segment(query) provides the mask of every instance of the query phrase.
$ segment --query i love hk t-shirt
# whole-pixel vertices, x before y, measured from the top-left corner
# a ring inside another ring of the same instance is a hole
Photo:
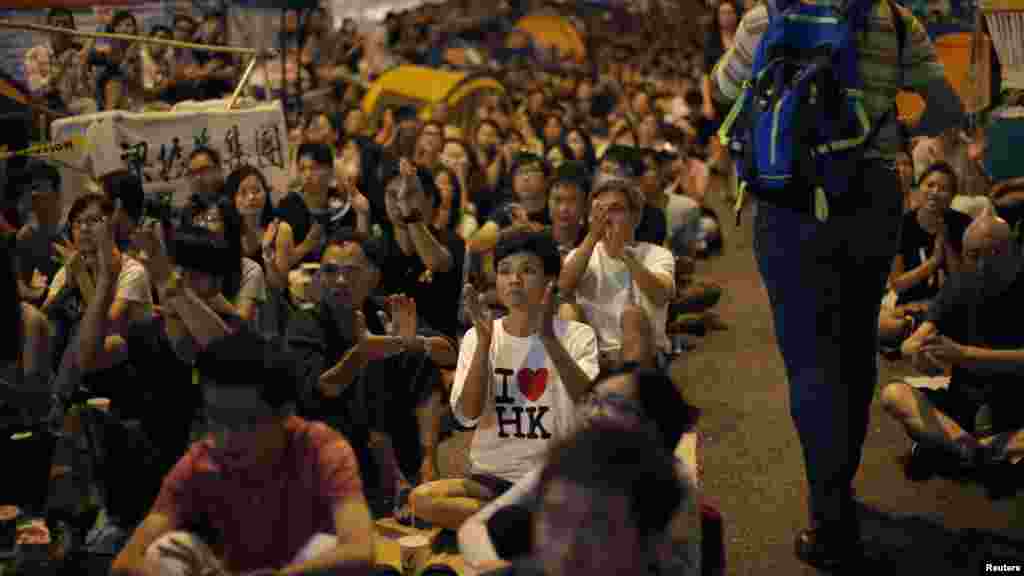
[[[541,462],[549,443],[571,433],[575,422],[575,407],[539,336],[518,337],[505,332],[502,319],[494,320],[489,359],[491,374],[483,412],[478,419],[466,418],[459,405],[478,341],[475,327],[466,333],[461,346],[451,397],[452,411],[463,426],[476,426],[470,450],[471,472],[492,475],[515,483]],[[599,373],[597,339],[594,331],[589,325],[555,319],[554,324],[555,335],[590,380]]]

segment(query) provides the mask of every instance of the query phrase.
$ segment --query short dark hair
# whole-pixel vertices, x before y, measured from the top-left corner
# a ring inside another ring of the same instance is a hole
[[[114,204],[106,197],[100,194],[89,193],[76,198],[69,211],[67,220],[69,225],[74,223],[85,210],[94,205],[99,206],[102,213],[109,216],[114,212]]]
[[[547,462],[541,473],[539,494],[543,495],[553,481],[561,480],[598,492],[597,498],[620,494],[628,500],[630,518],[634,521],[643,543],[665,529],[675,512],[685,500],[693,497],[680,480],[676,472],[675,459],[651,433],[642,429],[632,430],[604,422],[585,428],[561,441],[548,451]]]
[[[934,173],[940,173],[946,175],[950,180],[952,196],[958,195],[958,177],[956,171],[948,162],[942,161],[937,161],[928,166],[924,171],[916,184],[920,186],[928,176]]]
[[[327,246],[341,247],[347,244],[355,244],[359,246],[368,262],[379,270],[383,270],[387,260],[387,250],[383,243],[379,239],[367,236],[357,231],[350,228],[343,228],[327,239]]]
[[[325,144],[319,143],[303,142],[298,149],[298,153],[296,157],[300,160],[305,157],[309,157],[318,164],[323,165],[332,166],[334,162],[334,155],[329,146]]]
[[[154,24],[150,29],[150,35],[154,36],[161,31],[173,36],[173,32],[170,27],[162,24]]]
[[[292,358],[275,343],[249,330],[242,330],[210,343],[197,357],[196,367],[205,380],[204,385],[220,388],[247,389],[256,389],[264,402],[283,415],[286,409],[298,401],[298,379]]]
[[[189,163],[196,157],[201,154],[207,155],[216,166],[221,167],[221,158],[218,152],[212,148],[205,146],[200,146],[193,149],[188,158]]]
[[[199,271],[223,279],[229,275],[232,267],[239,268],[238,260],[234,258],[227,242],[205,228],[186,224],[175,231],[172,252],[176,264],[184,268]]]
[[[145,197],[142,183],[137,174],[129,170],[121,169],[107,174],[101,178],[102,188],[106,197],[116,204],[119,199],[123,212],[137,223],[143,216]]]
[[[507,256],[517,253],[524,252],[533,254],[540,258],[543,263],[545,276],[559,276],[561,268],[561,257],[556,243],[550,233],[525,231],[510,234],[501,240],[495,248],[494,261],[496,265]]]

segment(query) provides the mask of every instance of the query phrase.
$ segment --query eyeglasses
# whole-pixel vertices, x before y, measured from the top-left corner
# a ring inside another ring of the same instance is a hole
[[[81,217],[75,220],[74,225],[80,228],[87,227],[92,227],[105,224],[107,221],[107,217],[102,215],[98,215],[94,216],[89,216]]]
[[[585,405],[593,411],[599,411],[603,413],[614,411],[615,413],[628,415],[637,418],[644,418],[644,413],[639,404],[623,395],[615,393],[599,394],[591,391],[585,398]]]

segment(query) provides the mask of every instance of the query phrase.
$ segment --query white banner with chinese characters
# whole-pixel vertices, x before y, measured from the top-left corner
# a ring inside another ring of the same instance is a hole
[[[190,184],[187,172],[189,155],[197,147],[207,147],[219,152],[226,176],[233,170],[248,163],[262,171],[271,187],[275,203],[286,193],[289,180],[287,167],[288,145],[284,115],[279,101],[227,111],[222,100],[212,103],[194,103],[190,106],[168,112],[131,113],[116,111],[76,116],[55,121],[51,126],[51,140],[56,141],[84,141],[85,145],[73,154],[61,156],[63,196],[67,208],[79,194],[86,191],[89,176],[97,180],[105,174],[121,169],[134,170],[142,176],[146,193],[151,196],[170,194],[174,207],[184,206],[190,196]]]

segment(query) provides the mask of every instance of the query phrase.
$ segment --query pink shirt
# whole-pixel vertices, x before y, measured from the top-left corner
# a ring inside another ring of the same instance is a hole
[[[349,443],[337,432],[322,423],[310,422],[294,416],[287,419],[288,444],[279,465],[258,470],[233,472],[218,465],[207,441],[197,441],[166,477],[152,510],[170,516],[174,528],[183,528],[204,518],[220,537],[225,566],[232,572],[284,567],[313,535],[320,533],[335,534],[334,511],[337,504],[351,496],[361,495],[362,489],[356,457]]]

